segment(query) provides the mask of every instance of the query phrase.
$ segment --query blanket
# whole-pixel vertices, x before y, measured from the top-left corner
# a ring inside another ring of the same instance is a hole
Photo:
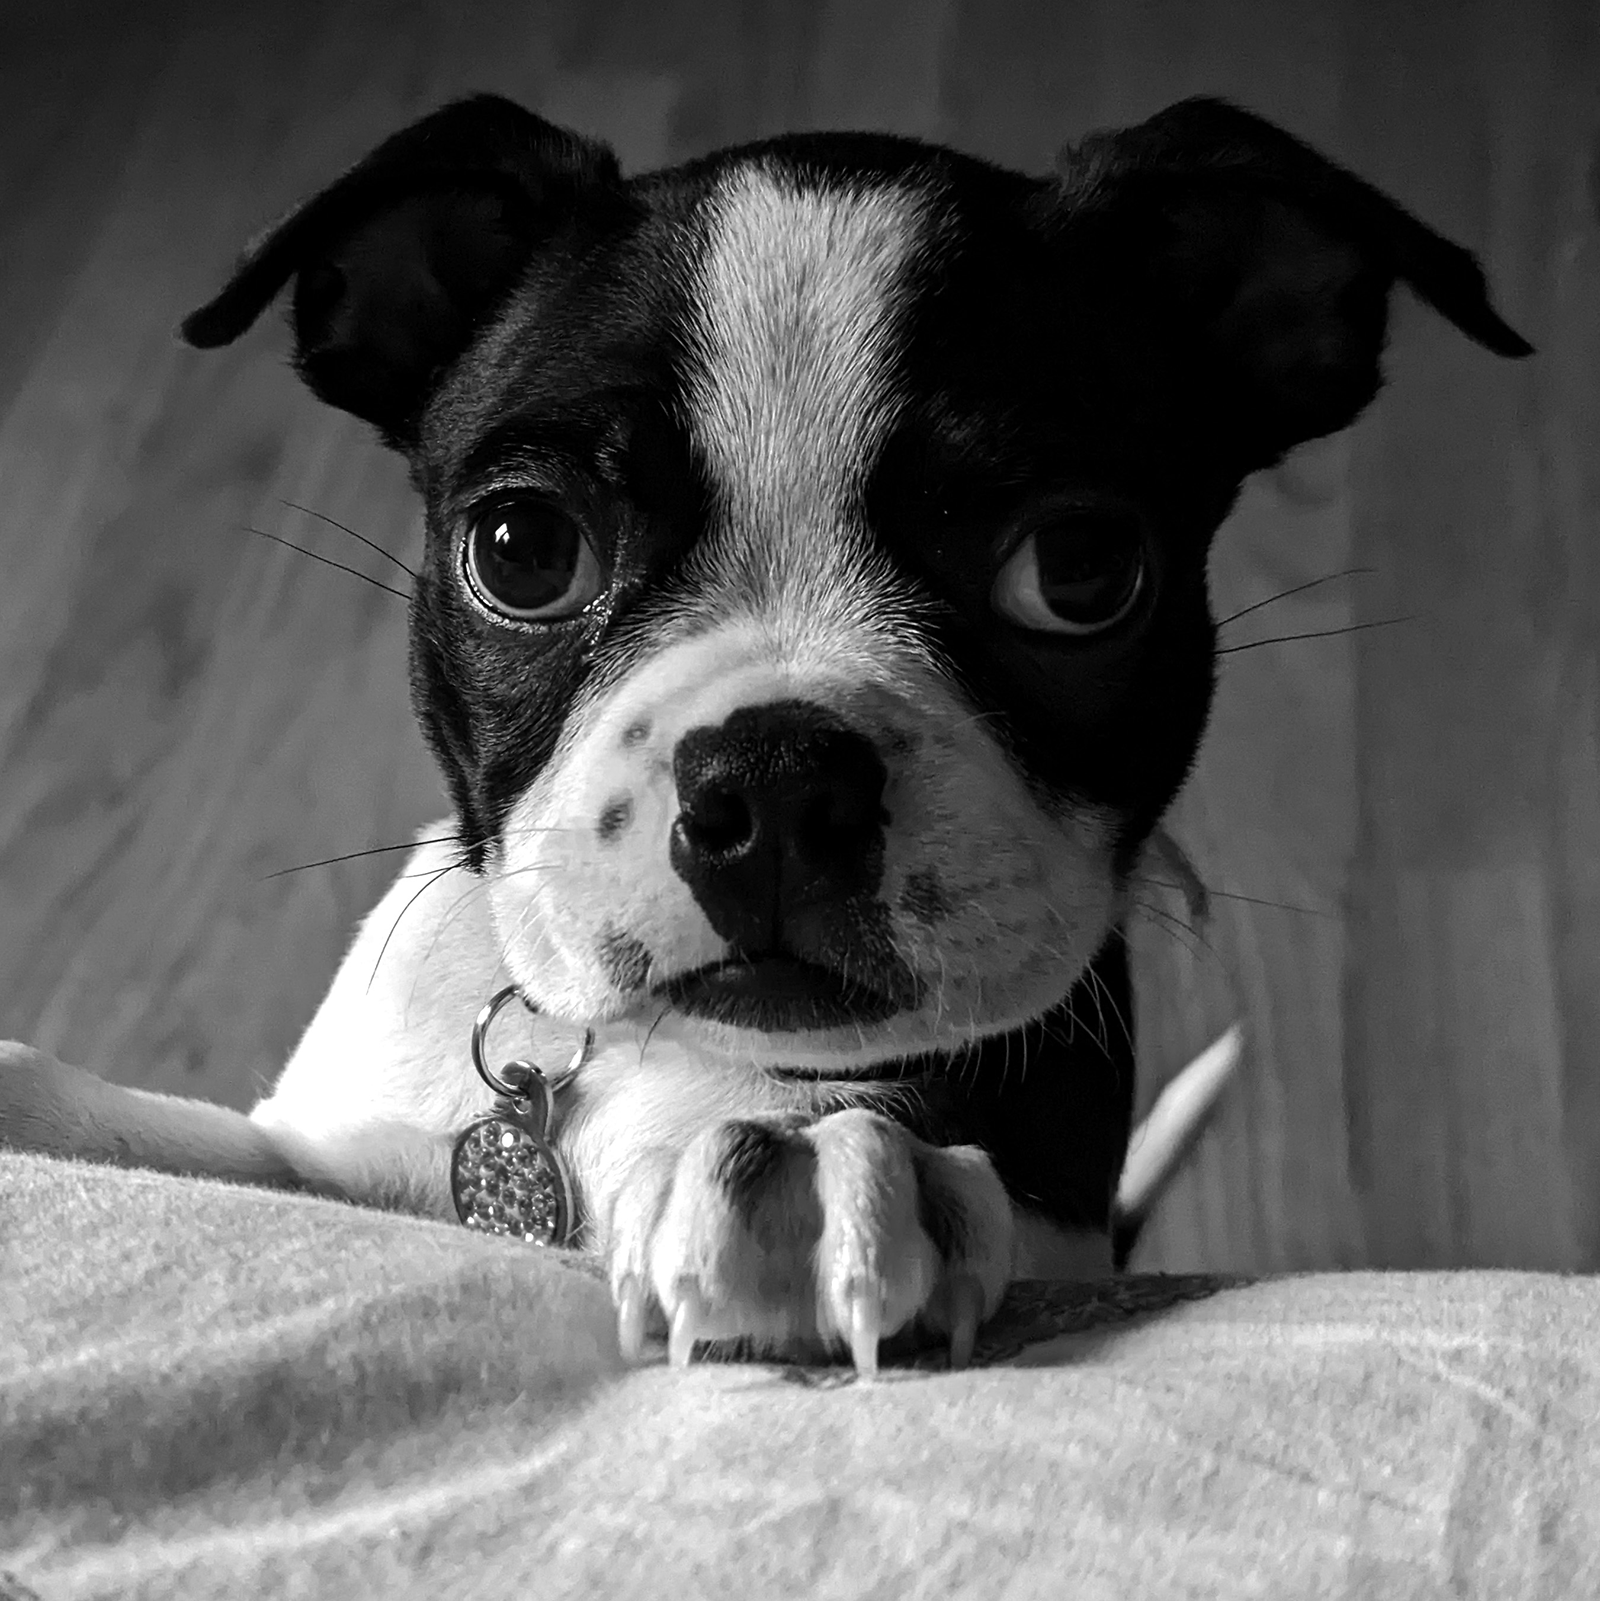
[[[737,1363],[623,1365],[605,1284],[578,1258],[325,1200],[0,1153],[0,1598],[95,1597],[1074,1597],[1592,1597],[1600,1595],[1600,1288],[1593,1279],[1509,1273],[1319,1275],[1256,1282],[1135,1276],[1097,1285],[1016,1285],[965,1373],[924,1353],[863,1384],[847,1369]]]

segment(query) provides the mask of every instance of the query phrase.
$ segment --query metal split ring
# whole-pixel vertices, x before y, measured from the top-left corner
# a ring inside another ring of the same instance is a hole
[[[481,1079],[497,1094],[514,1100],[528,1098],[530,1089],[529,1081],[519,1073],[522,1082],[514,1084],[501,1077],[489,1066],[486,1054],[486,1040],[489,1028],[501,1010],[514,998],[521,999],[531,1013],[538,1014],[539,1009],[523,995],[518,985],[510,985],[497,992],[482,1008],[474,1024],[471,1039],[471,1050],[474,1066]],[[555,1076],[547,1074],[535,1064],[520,1061],[508,1065],[536,1076],[543,1082],[550,1097],[560,1092],[572,1079],[587,1060],[594,1043],[593,1029],[586,1029],[582,1040],[565,1068]]]

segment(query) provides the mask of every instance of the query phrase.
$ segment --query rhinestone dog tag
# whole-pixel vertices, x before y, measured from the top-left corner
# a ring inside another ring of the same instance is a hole
[[[564,1245],[569,1237],[573,1214],[571,1182],[564,1162],[549,1140],[554,1104],[549,1082],[532,1063],[515,1062],[500,1071],[503,1080],[518,1083],[520,1094],[496,1098],[493,1113],[471,1124],[455,1141],[451,1161],[451,1188],[458,1217],[468,1228],[542,1245]]]

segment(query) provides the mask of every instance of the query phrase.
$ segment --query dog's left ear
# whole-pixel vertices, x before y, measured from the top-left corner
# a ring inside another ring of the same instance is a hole
[[[391,446],[410,447],[424,406],[443,373],[502,304],[539,250],[598,195],[619,193],[620,174],[612,151],[549,123],[504,98],[481,95],[448,105],[390,137],[334,183],[301,205],[252,244],[219,295],[185,319],[180,332],[190,344],[207,349],[229,343],[245,332],[292,277],[295,281],[291,314],[297,369],[310,388],[326,401],[375,423]]]
[[[1274,125],[1222,100],[1198,98],[1178,103],[1136,127],[1091,135],[1059,156],[1051,221],[1081,260],[1083,250],[1121,285],[1137,284],[1141,311],[1160,318],[1166,339],[1193,359],[1192,380],[1214,415],[1225,417],[1245,471],[1270,464],[1298,443],[1333,432],[1351,422],[1378,392],[1390,290],[1400,280],[1475,341],[1503,357],[1528,356],[1533,348],[1494,312],[1482,269],[1470,253],[1434,232],[1376,189]]]

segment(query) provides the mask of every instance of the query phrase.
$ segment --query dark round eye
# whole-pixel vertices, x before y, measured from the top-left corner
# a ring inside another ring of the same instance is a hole
[[[1128,616],[1144,592],[1147,579],[1147,548],[1142,520],[1132,511],[1087,507],[1058,513],[1029,533],[1003,567],[994,586],[993,603],[1002,614],[1028,628],[1081,636],[1102,632]]]
[[[468,531],[465,558],[469,580],[485,604],[509,617],[528,620],[571,616],[593,600],[605,585],[600,563],[577,522],[555,502],[533,496],[523,496],[496,503],[475,516]]]

